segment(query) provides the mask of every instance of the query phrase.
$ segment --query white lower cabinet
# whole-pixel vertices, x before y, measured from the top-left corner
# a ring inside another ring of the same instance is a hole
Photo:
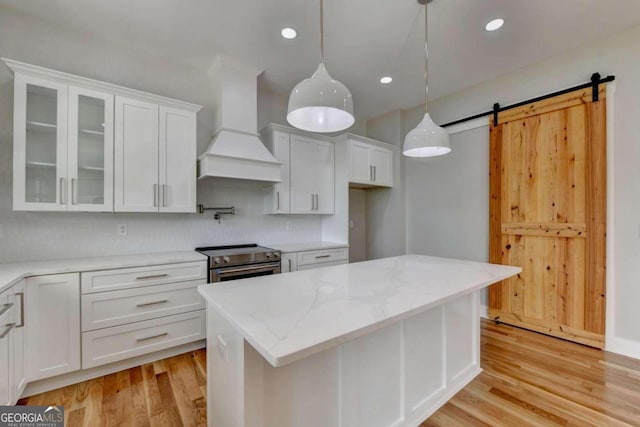
[[[293,252],[294,253],[283,253],[281,257],[281,272],[284,273],[298,271],[297,258],[297,253]]]
[[[12,403],[18,400],[25,388],[27,383],[25,357],[25,340],[26,336],[25,331],[25,280],[22,280],[12,287],[14,310],[14,320],[15,326],[12,332],[13,336],[12,343],[12,353],[13,359],[11,385]]]
[[[78,273],[70,273],[42,276],[30,277],[26,279],[25,312],[25,322],[28,329],[25,352],[27,360],[26,376],[28,381],[34,381],[74,371],[80,369],[80,285]]]
[[[348,248],[338,248],[282,253],[282,263],[281,273],[308,270],[318,268],[344,264],[348,263]]]
[[[4,406],[12,404],[11,384],[11,375],[13,358],[12,351],[12,332],[15,326],[13,319],[13,305],[9,291],[5,291],[0,296],[0,405]]]
[[[0,405],[14,405],[21,396],[28,382],[39,381],[82,370],[155,352],[160,350],[204,340],[206,319],[204,302],[197,291],[197,286],[207,283],[207,260],[170,264],[74,273],[33,276],[22,280],[0,294]],[[61,379],[53,379],[51,385],[57,382]]]
[[[202,261],[116,269],[82,273],[82,368],[86,369],[205,339],[205,303],[197,291],[197,286],[207,282],[207,261]]]
[[[83,358],[82,362],[84,369],[86,369],[172,347],[206,338],[206,315],[203,309],[198,311],[163,317],[156,319],[144,321],[108,328],[83,333]]]
[[[203,282],[192,281],[190,282],[176,283],[117,291],[87,294],[82,296],[82,331],[89,331],[109,327],[181,313],[188,311],[201,310],[205,308],[204,300],[200,296],[196,287]]]

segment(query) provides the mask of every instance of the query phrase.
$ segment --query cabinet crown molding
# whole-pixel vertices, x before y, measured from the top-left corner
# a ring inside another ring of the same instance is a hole
[[[350,133],[346,133],[335,137],[335,142],[340,142],[357,141],[379,146],[385,148],[392,150],[397,147],[396,145],[381,141],[359,135],[354,134]]]
[[[0,58],[13,73],[20,73],[32,76],[42,77],[65,84],[71,84],[86,88],[113,93],[113,94],[128,97],[133,97],[162,105],[181,109],[196,113],[204,107],[199,105],[182,101],[167,97],[156,95],[146,92],[117,85],[96,80],[50,69],[2,57]]]

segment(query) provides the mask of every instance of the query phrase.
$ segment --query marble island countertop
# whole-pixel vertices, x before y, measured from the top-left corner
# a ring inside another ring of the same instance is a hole
[[[199,291],[209,304],[234,326],[243,337],[275,368],[309,356],[421,312],[467,293],[477,290],[521,272],[521,268],[467,261],[415,255],[403,256],[276,275],[244,279],[222,284],[200,286]]]
[[[23,278],[32,276],[78,272],[104,270],[110,269],[156,265],[197,261],[205,261],[207,257],[195,251],[176,251],[172,252],[165,252],[111,256],[40,261],[34,261],[0,264],[0,293]]]

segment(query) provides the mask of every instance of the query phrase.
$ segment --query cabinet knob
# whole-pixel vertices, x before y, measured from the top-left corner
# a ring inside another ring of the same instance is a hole
[[[230,262],[230,258],[228,256],[224,256],[223,259],[225,263],[229,263]]]

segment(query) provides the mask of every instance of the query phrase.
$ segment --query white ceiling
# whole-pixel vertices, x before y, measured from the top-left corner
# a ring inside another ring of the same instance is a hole
[[[224,53],[265,69],[264,82],[273,91],[288,93],[295,84],[315,71],[319,58],[319,0],[32,0],[26,1],[0,0],[0,5],[22,11],[58,25],[188,63],[207,69],[216,53]],[[640,23],[640,0],[435,0],[429,7],[431,98],[438,98]],[[325,62],[330,73],[353,91],[357,118],[367,119],[398,108],[410,108],[423,102],[423,26],[422,7],[414,0],[325,0]],[[484,24],[494,17],[505,17],[506,25],[495,33],[484,32]],[[283,26],[294,26],[298,31],[299,37],[292,41],[281,38],[279,32]],[[388,74],[395,79],[390,85],[381,85],[378,78]],[[586,76],[596,70],[584,70]]]

